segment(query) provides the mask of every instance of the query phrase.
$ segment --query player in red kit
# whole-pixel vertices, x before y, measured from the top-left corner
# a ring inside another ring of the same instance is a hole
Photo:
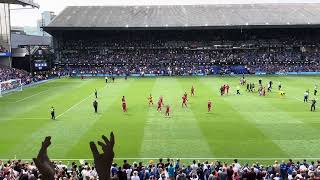
[[[191,96],[194,96],[195,94],[195,90],[194,86],[192,86],[191,91]]]
[[[166,110],[165,114],[166,116],[170,116],[170,106],[168,105],[166,106]]]
[[[182,96],[182,107],[185,107],[183,106],[187,107],[187,97],[186,96]]]
[[[208,112],[210,112],[212,107],[212,103],[210,99],[208,101],[208,106],[207,104],[208,108]]]
[[[227,84],[225,87],[225,89],[228,96],[230,86]]]
[[[149,102],[149,106],[153,106],[153,98],[151,94],[150,95],[148,98]]]
[[[122,98],[122,106],[123,112],[127,112],[127,109],[125,97],[124,95]]]
[[[162,106],[163,104],[164,106],[163,100],[163,96],[160,96],[159,100]]]
[[[162,104],[162,103],[159,99],[158,104],[157,111],[160,112],[161,112]]]
[[[189,99],[187,97],[188,95],[185,91],[184,96],[186,99],[187,100]]]

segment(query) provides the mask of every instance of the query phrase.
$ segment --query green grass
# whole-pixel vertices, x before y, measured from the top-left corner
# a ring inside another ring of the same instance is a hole
[[[310,105],[302,102],[303,94],[307,88],[313,93],[314,84],[319,82],[320,76],[266,76],[261,78],[265,84],[272,79],[274,83],[274,91],[263,98],[254,93],[245,93],[245,87],[242,87],[240,96],[235,95],[235,88],[239,82],[239,77],[178,78],[130,78],[126,81],[118,78],[115,83],[105,84],[103,79],[67,79],[53,80],[43,84],[25,89],[21,92],[13,93],[0,98],[0,159],[16,158],[21,159],[30,159],[36,155],[41,142],[45,136],[51,135],[53,144],[49,151],[50,157],[54,159],[92,159],[88,142],[92,140],[99,140],[102,134],[108,134],[113,130],[116,138],[115,152],[117,158],[147,159],[151,158],[166,157],[176,158],[217,159],[240,158],[250,160],[257,160],[297,158],[320,158],[320,115],[320,109],[313,113],[309,111]],[[149,107],[147,98],[151,92],[156,102],[161,94],[164,98],[164,102],[172,107],[172,116],[168,118],[156,111],[156,107]],[[189,93],[192,85],[196,87],[196,97],[189,97],[189,108],[181,108],[181,97],[185,91]],[[231,84],[231,92],[228,96],[220,97],[218,88],[225,83]],[[98,89],[99,114],[95,114],[92,107],[94,88]],[[121,98],[124,94],[127,97],[128,113],[121,112]],[[287,95],[281,98],[275,88],[280,80]],[[49,110],[51,106],[55,107],[58,118],[55,122],[49,119]],[[213,111],[208,114],[206,106],[209,98],[213,101]],[[260,77],[248,76],[247,81],[256,83]]]

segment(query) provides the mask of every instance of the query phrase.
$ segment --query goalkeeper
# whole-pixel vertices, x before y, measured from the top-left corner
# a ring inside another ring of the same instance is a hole
[[[281,96],[285,96],[285,92],[283,91],[279,91],[279,95]]]

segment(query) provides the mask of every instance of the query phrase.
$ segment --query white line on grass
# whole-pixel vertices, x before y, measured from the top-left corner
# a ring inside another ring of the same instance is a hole
[[[299,98],[295,97],[293,98],[301,102],[305,102]],[[309,103],[308,101],[307,103],[311,105],[310,101]],[[318,109],[318,106],[316,106],[316,109]]]
[[[294,99],[299,100],[297,101],[305,102],[299,98],[295,97]]]
[[[91,94],[79,102],[75,104],[65,111],[56,117],[57,118],[58,118],[62,116],[66,113],[73,109],[75,107],[79,105],[83,102],[90,98],[92,96],[93,96],[92,92]],[[104,87],[99,89],[99,91],[107,87],[108,86],[104,86]]]
[[[46,118],[16,118],[4,119],[0,119],[0,121],[13,120],[42,120],[51,119],[48,117]]]
[[[37,117],[39,118],[35,117],[36,118],[29,117],[31,118],[11,118],[14,119],[20,119],[18,120],[22,119],[20,120],[27,119],[27,120],[30,119],[47,119],[49,118],[45,118]]]
[[[15,103],[22,102],[23,101],[31,98],[38,95],[48,91],[49,90],[46,90],[42,91],[38,93],[32,95],[24,98],[20,100],[15,101]]]
[[[57,118],[61,117],[62,116],[66,113],[73,109],[73,108],[77,106],[91,97],[93,95],[90,95],[88,96],[76,104],[75,104],[65,111],[56,117]]]

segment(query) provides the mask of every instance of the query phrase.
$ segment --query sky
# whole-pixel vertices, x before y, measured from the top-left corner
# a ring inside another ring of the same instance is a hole
[[[119,5],[178,5],[201,4],[240,4],[263,3],[319,3],[320,0],[33,0],[40,5],[40,9],[25,9],[21,6],[11,5],[11,26],[37,26],[37,19],[41,19],[41,12],[46,11],[52,11],[58,14],[67,6],[90,6],[108,5],[112,6]]]

